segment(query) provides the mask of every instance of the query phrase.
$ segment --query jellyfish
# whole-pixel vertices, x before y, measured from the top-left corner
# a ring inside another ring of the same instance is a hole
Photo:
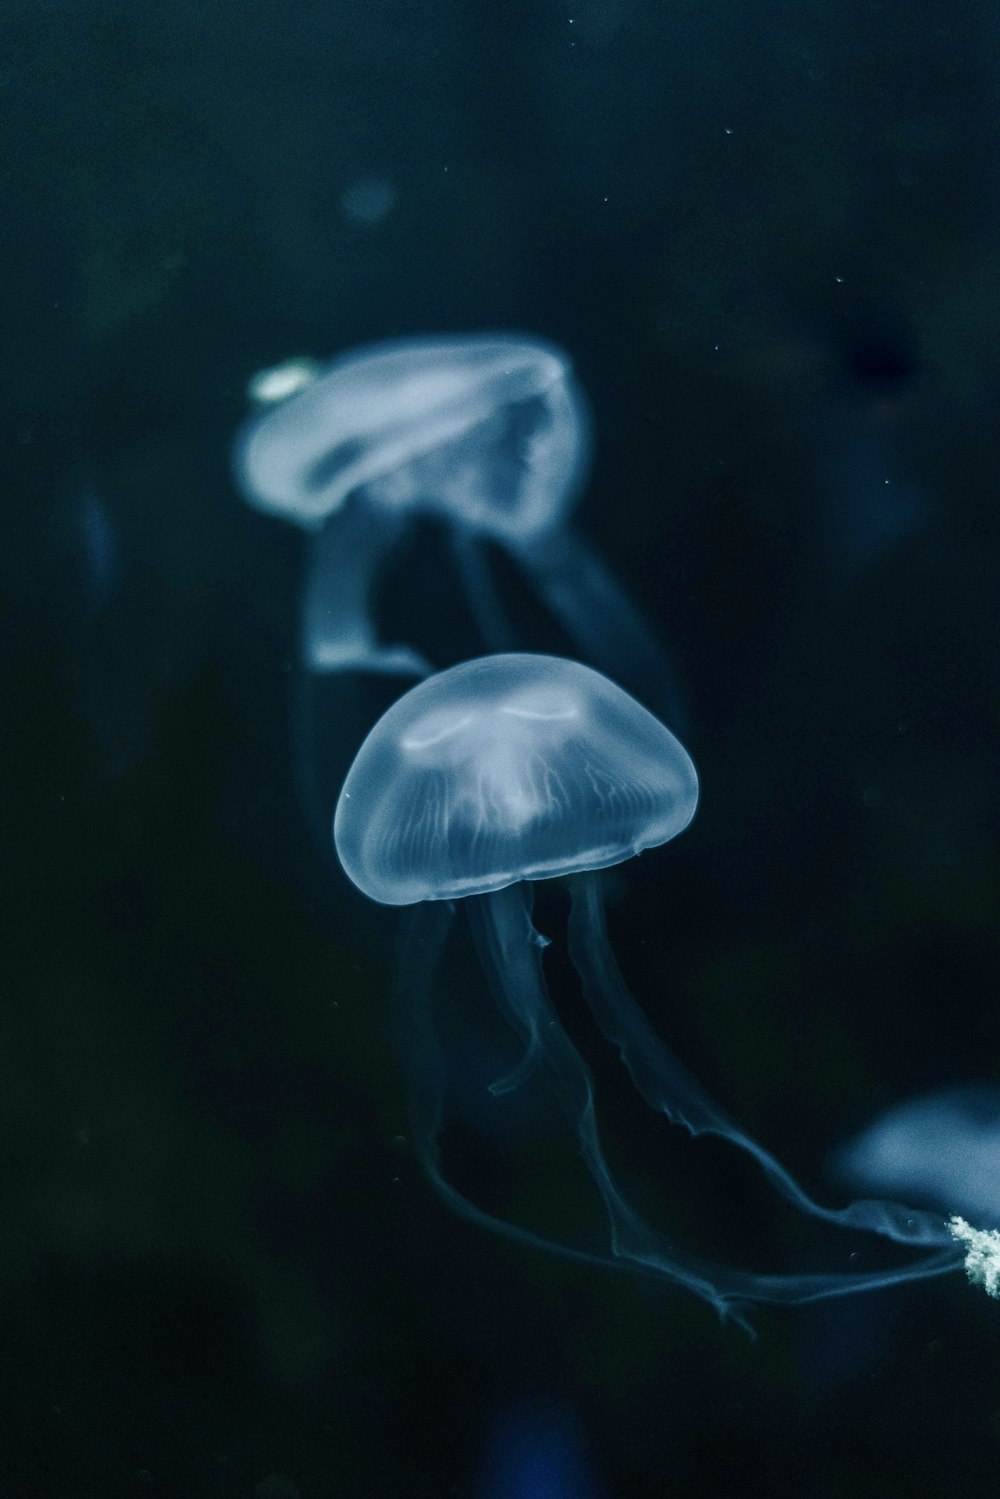
[[[831,1160],[831,1173],[839,1180],[862,1190],[905,1192],[907,1197],[939,1207],[943,1213],[973,1217],[978,1223],[1000,1228],[1000,1089],[981,1082],[907,1100],[881,1113],[855,1138],[839,1149]]]
[[[350,374],[330,393],[331,374],[314,360],[294,359],[255,375],[248,392],[258,410],[246,421],[235,446],[234,466],[236,481],[248,503],[258,509],[290,519],[308,531],[311,543],[301,620],[301,655],[306,666],[317,673],[361,669],[376,673],[422,677],[433,668],[422,656],[405,645],[385,646],[378,642],[371,616],[371,591],[378,572],[401,540],[404,528],[402,517],[390,511],[380,513],[346,502],[356,483],[365,481],[359,461],[374,434],[364,425],[360,411],[371,408],[371,400],[358,402]],[[333,482],[336,457],[346,466],[345,485]],[[359,430],[348,438],[342,419]]]
[[[868,1190],[902,1191],[949,1214],[947,1225],[952,1237],[963,1248],[965,1269],[971,1283],[981,1286],[991,1298],[1000,1299],[1000,1146],[1000,1091],[993,1084],[975,1083],[904,1101],[881,1114],[860,1135],[836,1152],[831,1162],[832,1173],[843,1181]],[[964,1215],[975,1219],[975,1227]]]
[[[411,924],[400,981],[412,1015],[407,1052],[412,1074],[414,1143],[423,1165],[440,1192],[464,1216],[526,1242],[540,1243],[539,1236],[485,1212],[449,1183],[442,1167],[443,1063],[429,1018],[435,974],[453,908],[464,908],[484,974],[522,1048],[516,1067],[490,1085],[496,1096],[518,1089],[535,1072],[550,1078],[574,1130],[579,1151],[602,1201],[609,1231],[606,1253],[544,1242],[574,1257],[665,1276],[710,1302],[721,1313],[745,1321],[741,1308],[752,1302],[803,1302],[948,1271],[960,1260],[942,1219],[892,1203],[868,1201],[831,1209],[814,1202],[776,1159],[717,1107],[657,1035],[627,988],[612,952],[604,916],[599,872],[674,839],[693,818],[698,800],[697,772],[682,745],[662,723],[612,681],[579,663],[543,655],[499,654],[463,663],[417,684],[393,704],[365,739],[344,782],[334,818],[334,842],[344,872],[365,895],[387,906],[412,906],[419,920]],[[748,1154],[778,1194],[814,1218],[935,1251],[904,1267],[839,1274],[759,1274],[707,1261],[674,1245],[634,1209],[611,1169],[600,1138],[591,1073],[551,1003],[540,958],[545,942],[531,921],[533,883],[555,878],[570,883],[569,955],[599,1030],[618,1053],[644,1102],[693,1135],[714,1133]]]
[[[432,668],[410,644],[381,645],[372,618],[372,592],[379,575],[417,516],[434,517],[448,528],[464,594],[486,647],[496,651],[517,645],[492,576],[486,542],[503,548],[582,655],[626,681],[634,676],[645,697],[675,722],[681,710],[677,679],[664,649],[605,565],[574,530],[569,518],[589,466],[590,426],[586,404],[564,353],[539,339],[507,334],[405,339],[346,353],[309,380],[277,381],[277,389],[293,394],[248,421],[236,442],[236,481],[250,505],[294,521],[312,534],[302,618],[302,659],[316,673],[355,669],[421,677]]]

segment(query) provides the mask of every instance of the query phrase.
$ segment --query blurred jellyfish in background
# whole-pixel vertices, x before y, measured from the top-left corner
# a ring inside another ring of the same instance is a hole
[[[370,174],[356,178],[343,191],[340,201],[341,212],[348,221],[366,228],[377,226],[392,212],[396,201],[396,192],[390,180],[379,174]]]
[[[85,480],[80,487],[76,499],[85,585],[89,612],[92,616],[106,606],[117,588],[122,568],[121,548],[114,521],[101,493],[95,483]]]
[[[1000,1225],[1000,1088],[981,1083],[935,1093],[896,1104],[875,1118],[867,1128],[832,1154],[827,1163],[828,1176],[843,1189],[910,1201],[941,1214],[942,1219],[967,1218],[987,1231]],[[887,1315],[846,1315],[842,1307],[833,1318],[828,1310],[815,1308],[809,1321],[809,1342],[803,1345],[803,1372],[813,1390],[825,1393],[873,1368],[886,1351],[890,1324]],[[969,1252],[975,1244],[952,1227],[953,1233]]]
[[[965,1270],[971,1282],[982,1287],[993,1299],[1000,1296],[1000,1089],[980,1083],[916,1099],[890,1109],[832,1159],[835,1174],[868,1190],[903,1191],[947,1214],[949,1232],[963,1249]]]
[[[806,1302],[953,1270],[960,1259],[942,1218],[885,1201],[860,1201],[838,1210],[817,1205],[771,1154],[726,1118],[664,1045],[627,989],[607,937],[598,872],[672,839],[689,824],[698,802],[695,768],[678,740],[634,699],[588,667],[556,657],[495,655],[464,663],[414,686],[388,710],[365,740],[345,780],[334,819],[334,840],[343,869],[362,892],[381,904],[415,907],[399,979],[411,1022],[406,1048],[413,1104],[413,1137],[421,1162],[446,1200],[466,1217],[517,1239],[601,1263],[626,1263],[681,1284],[740,1322],[745,1303]],[[626,1198],[600,1140],[591,1072],[552,1005],[540,959],[545,942],[532,923],[533,881],[559,878],[570,884],[569,954],[599,1032],[618,1052],[638,1092],[650,1107],[694,1135],[717,1135],[751,1157],[773,1189],[797,1209],[821,1221],[940,1251],[908,1266],[843,1274],[758,1274],[705,1261],[680,1248],[649,1224]],[[440,1148],[446,1100],[446,1070],[428,1014],[451,914],[460,900],[466,911],[483,972],[522,1050],[517,1064],[489,1086],[498,1099],[543,1076],[553,1088],[576,1136],[579,1153],[603,1203],[609,1228],[608,1253],[593,1253],[547,1239],[482,1211],[446,1180]]]
[[[364,434],[333,436],[323,397],[329,393],[329,374],[320,380],[321,365],[302,357],[258,373],[250,384],[249,395],[264,410],[250,419],[236,445],[236,477],[245,498],[257,508],[281,514],[314,533],[304,590],[301,629],[302,658],[314,671],[360,670],[422,676],[431,668],[408,647],[381,647],[377,642],[373,623],[371,594],[377,571],[399,539],[401,528],[393,516],[378,517],[363,506],[345,504],[351,489],[336,484],[332,460],[324,476],[315,472],[328,435],[344,459],[363,450]],[[349,373],[339,395],[357,417],[357,407]]]
[[[477,1482],[471,1491],[472,1499],[600,1499],[604,1491],[597,1482],[578,1421],[562,1405],[542,1400],[522,1400],[498,1412],[489,1434]]]
[[[1000,1227],[1000,1089],[982,1083],[935,1093],[894,1106],[876,1118],[859,1136],[845,1145],[831,1158],[830,1169],[835,1179],[860,1190],[904,1196],[938,1210],[945,1216],[960,1214],[988,1227]]]
[[[672,723],[678,721],[681,695],[663,647],[599,558],[574,531],[569,519],[587,473],[591,430],[587,408],[565,354],[541,340],[506,333],[401,340],[346,353],[243,427],[236,444],[235,474],[244,498],[257,508],[293,521],[311,534],[302,616],[302,658],[317,673],[353,670],[409,676],[425,676],[432,666],[410,637],[403,644],[381,644],[374,618],[376,589],[391,557],[419,518],[435,519],[447,529],[465,600],[480,635],[478,647],[462,641],[455,655],[514,648],[521,643],[500,598],[488,548],[497,546],[514,562],[540,601],[584,657],[624,682]],[[411,636],[419,636],[421,621],[413,618]]]
[[[150,601],[155,578],[148,553],[141,555],[133,521],[114,494],[87,473],[75,478],[53,510],[49,536],[57,570],[50,587],[54,605],[52,616],[71,643],[70,674],[78,715],[87,725],[103,776],[111,785],[137,770],[148,758],[153,740],[156,705],[168,674],[183,656],[164,614]]]

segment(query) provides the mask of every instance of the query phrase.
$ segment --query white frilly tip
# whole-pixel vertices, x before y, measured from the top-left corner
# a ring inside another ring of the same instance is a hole
[[[953,1238],[965,1247],[965,1269],[970,1282],[983,1288],[990,1297],[1000,1298],[1000,1233],[996,1230],[981,1230],[973,1228],[964,1218],[956,1215],[948,1219],[947,1226]]]

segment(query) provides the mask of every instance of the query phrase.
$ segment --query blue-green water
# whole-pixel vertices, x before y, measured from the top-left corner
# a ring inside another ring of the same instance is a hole
[[[575,513],[576,534],[636,608],[673,672],[702,795],[684,836],[605,875],[609,937],[647,1020],[730,1118],[832,1208],[849,1200],[836,1162],[886,1110],[998,1080],[998,439],[997,160],[1000,30],[990,5],[650,3],[245,6],[10,5],[0,82],[6,228],[0,250],[7,468],[3,587],[5,981],[0,1002],[0,1493],[32,1499],[123,1495],[577,1499],[681,1493],[980,1495],[994,1483],[1000,1427],[998,1308],[958,1274],[813,1306],[754,1310],[755,1341],[668,1281],[588,1263],[607,1249],[607,1221],[551,1088],[488,1092],[518,1057],[466,926],[455,922],[430,994],[449,1085],[440,1161],[453,1187],[489,1215],[580,1251],[575,1261],[499,1236],[449,1210],[422,1168],[407,1108],[415,1061],[397,999],[400,964],[424,937],[353,890],[337,864],[328,830],[340,784],[363,737],[408,683],[384,674],[309,675],[299,659],[305,535],[243,503],[230,466],[252,376],[295,354],[323,360],[383,340],[495,330],[525,331],[568,351],[592,412],[593,461]],[[602,1141],[617,1181],[664,1243],[757,1275],[880,1274],[911,1252],[802,1219],[724,1142],[690,1138],[649,1111],[584,1005],[566,947],[567,892],[558,881],[535,892],[554,1012],[593,1073]],[[440,520],[421,519],[388,555],[373,594],[380,634],[448,667],[481,652],[489,617]],[[587,655],[536,582],[495,545],[485,565],[517,649]],[[921,1179],[992,1220],[985,1136],[950,1146],[941,1146],[889,1182],[907,1202]]]

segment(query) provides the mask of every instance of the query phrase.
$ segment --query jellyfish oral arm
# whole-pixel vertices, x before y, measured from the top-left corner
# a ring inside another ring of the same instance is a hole
[[[570,957],[582,981],[585,997],[603,1035],[618,1051],[636,1087],[648,1105],[695,1136],[706,1133],[721,1137],[754,1159],[773,1188],[804,1214],[843,1227],[868,1231],[904,1244],[947,1248],[951,1236],[941,1217],[889,1201],[861,1200],[836,1210],[814,1202],[775,1157],[736,1125],[709,1097],[654,1031],[628,989],[612,951],[607,933],[599,872],[588,872],[571,876],[572,902],[569,933]]]
[[[570,1040],[552,1008],[541,967],[541,946],[531,920],[531,885],[523,881],[465,902],[476,946],[491,987],[505,1015],[529,1050],[522,1071],[544,1062],[550,1069],[564,1110],[574,1127],[581,1155],[603,1201],[609,1221],[613,1256],[667,1275],[714,1304],[720,1313],[736,1314],[710,1278],[701,1273],[696,1260],[673,1252],[628,1204],[617,1185],[603,1152],[598,1132],[592,1080],[586,1064]]]
[[[440,1141],[444,1129],[447,1086],[447,1064],[433,1024],[433,998],[438,962],[452,923],[453,910],[447,903],[433,902],[410,908],[404,916],[405,933],[400,946],[396,1012],[400,1052],[406,1059],[411,1139],[415,1154],[431,1183],[446,1205],[466,1221],[527,1247],[540,1249],[580,1263],[623,1273],[637,1269],[626,1260],[541,1238],[532,1231],[487,1212],[461,1193],[447,1178],[441,1158]]]
[[[311,537],[302,613],[302,654],[307,667],[318,674],[357,670],[390,675],[425,677],[434,669],[421,654],[404,645],[390,646],[379,644],[372,618],[372,593],[377,574],[399,539],[404,523],[396,517],[369,509],[359,497],[354,497],[330,516],[322,528]]]
[[[479,537],[463,529],[452,532],[452,549],[457,569],[461,578],[464,595],[479,632],[488,650],[495,652],[511,651],[516,645],[515,635],[499,597],[485,545]]]
[[[605,564],[567,524],[525,540],[516,548],[515,560],[531,581],[548,610],[563,627],[582,654],[612,678],[635,693],[675,729],[683,728],[683,698],[678,674],[659,640]]]
[[[711,1303],[722,1317],[732,1317],[746,1326],[744,1309],[752,1303],[800,1304],[952,1272],[961,1260],[945,1226],[928,1215],[924,1234],[899,1234],[910,1242],[927,1243],[932,1232],[940,1251],[903,1267],[843,1273],[759,1274],[712,1262],[681,1249],[644,1220],[627,1201],[612,1172],[600,1143],[592,1080],[588,1067],[563,1028],[549,1000],[541,965],[542,945],[531,921],[531,886],[523,882],[465,902],[480,959],[501,1008],[529,1051],[521,1070],[528,1073],[527,1061],[552,1073],[562,1106],[574,1129],[582,1158],[602,1198],[610,1226],[613,1258],[670,1279]],[[879,1215],[867,1213],[834,1221],[884,1232]],[[685,1078],[689,1093],[687,1108],[692,1117],[703,1106],[696,1083]],[[801,1208],[807,1200],[792,1183],[791,1199]],[[757,1159],[767,1155],[745,1142]]]

